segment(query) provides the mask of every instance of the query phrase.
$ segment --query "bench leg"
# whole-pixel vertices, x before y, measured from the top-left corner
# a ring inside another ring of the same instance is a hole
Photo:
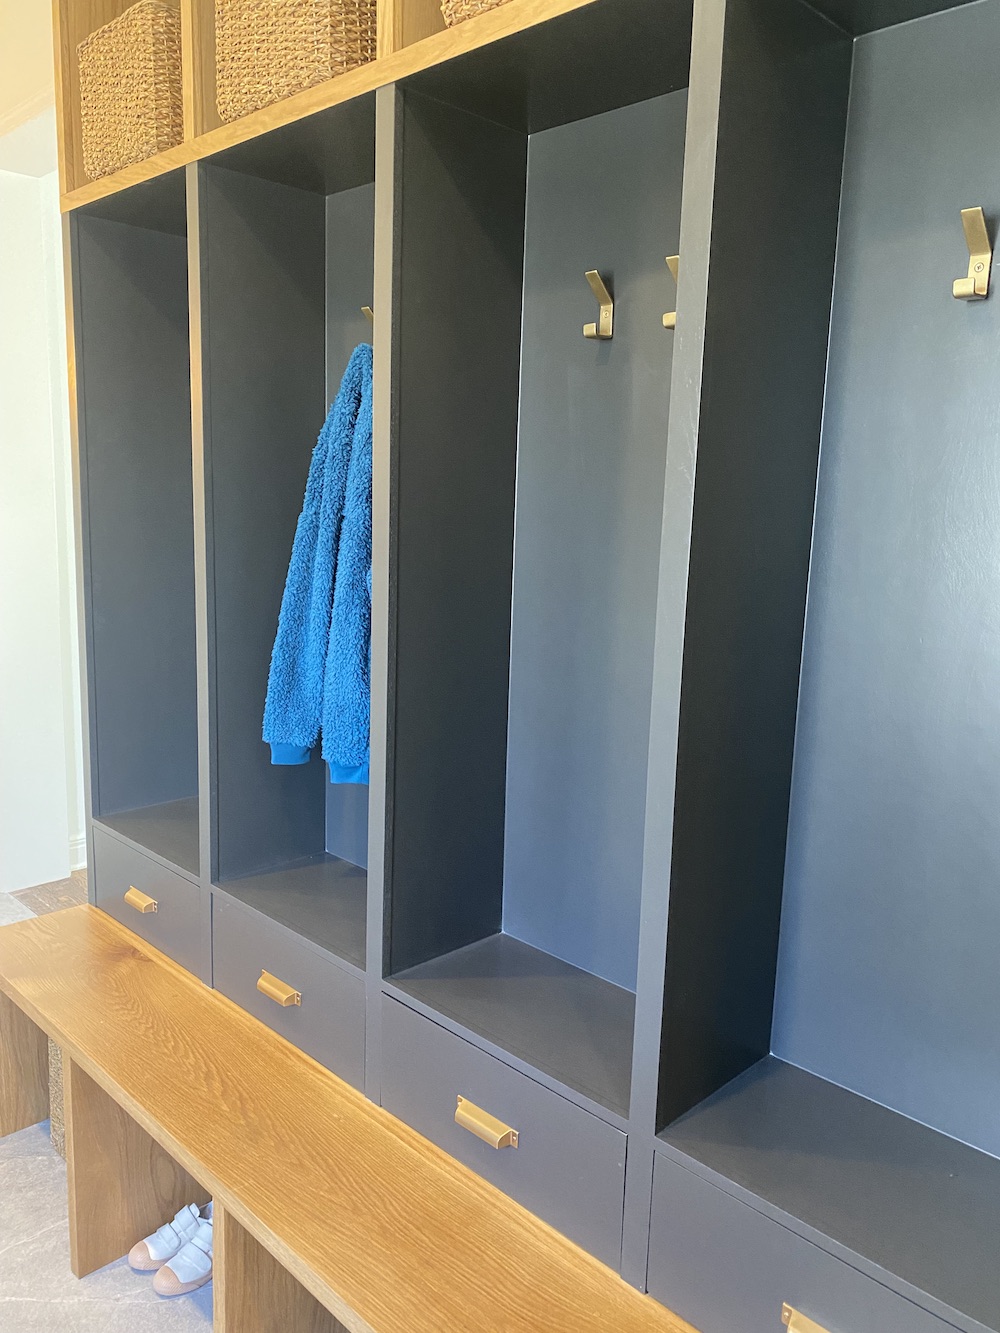
[[[216,1203],[214,1218],[214,1333],[311,1333],[348,1333],[343,1325],[330,1313],[261,1245],[230,1215]]]
[[[168,1153],[70,1058],[64,1056],[64,1091],[69,1203],[71,1269],[80,1278],[127,1254],[133,1244],[159,1227],[188,1202],[206,1203],[208,1195]]]
[[[49,1112],[48,1044],[46,1035],[4,994],[0,992],[0,1138],[46,1120]]]

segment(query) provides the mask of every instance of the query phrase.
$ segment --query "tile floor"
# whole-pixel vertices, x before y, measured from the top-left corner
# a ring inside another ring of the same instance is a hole
[[[165,1301],[155,1295],[148,1278],[132,1273],[123,1259],[80,1281],[72,1276],[69,1266],[66,1166],[50,1143],[47,1123],[0,1140],[0,1333],[209,1333],[212,1322],[212,1285],[188,1296]],[[86,872],[75,872],[70,879],[10,894],[0,893],[0,925],[86,901]]]

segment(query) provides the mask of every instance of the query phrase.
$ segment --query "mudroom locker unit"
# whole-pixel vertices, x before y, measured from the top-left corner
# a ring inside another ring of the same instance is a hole
[[[991,959],[1000,930],[995,812],[1000,775],[996,432],[1000,306],[963,233],[962,210],[982,208],[990,239],[1000,218],[1000,0],[695,0],[514,0],[447,33],[425,32],[358,71],[225,128],[199,122],[163,168],[66,193],[89,711],[92,897],[98,905],[705,1333],[1000,1332],[1000,996]],[[370,786],[332,785],[322,762],[274,767],[260,734],[270,652],[311,450],[355,344],[375,347]]]

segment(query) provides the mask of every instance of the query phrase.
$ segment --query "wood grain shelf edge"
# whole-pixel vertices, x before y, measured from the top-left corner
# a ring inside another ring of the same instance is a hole
[[[227,123],[111,175],[62,194],[61,211],[71,211],[241,143],[424,70],[590,4],[596,0],[509,0],[504,4],[450,29],[432,34],[404,48],[231,123]]]

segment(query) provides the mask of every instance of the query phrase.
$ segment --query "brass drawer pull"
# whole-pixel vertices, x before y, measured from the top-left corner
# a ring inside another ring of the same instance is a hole
[[[782,1307],[782,1322],[788,1329],[790,1333],[828,1333],[830,1332],[786,1303]]]
[[[157,912],[158,908],[157,900],[143,893],[131,885],[124,896],[124,901],[130,906],[142,914]]]
[[[302,1002],[301,992],[283,982],[266,970],[262,970],[261,975],[257,982],[258,991],[269,998],[282,1007],[300,1006]]]
[[[509,1147],[518,1148],[518,1131],[462,1097],[458,1095],[455,1116],[455,1122],[475,1135],[494,1149]]]

